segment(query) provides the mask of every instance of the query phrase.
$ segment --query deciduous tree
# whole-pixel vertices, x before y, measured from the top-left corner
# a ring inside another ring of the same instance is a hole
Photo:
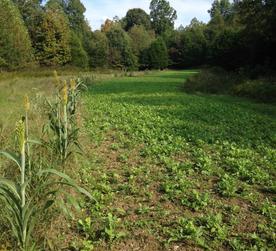
[[[150,15],[152,22],[153,27],[156,33],[160,35],[170,29],[174,29],[174,23],[177,18],[177,14],[176,10],[171,7],[169,2],[165,0],[152,0],[150,4],[150,11],[151,9]]]
[[[151,23],[150,16],[143,10],[139,8],[133,8],[135,9],[131,9],[127,12],[124,22],[125,20],[125,28],[127,31],[131,29],[133,26],[138,25],[142,25],[147,30],[151,29]]]
[[[71,58],[70,39],[70,29],[68,20],[66,16],[61,7],[55,3],[49,2],[46,6],[42,18],[41,23],[37,29],[37,36],[36,55],[41,65],[46,65],[50,66],[63,65],[69,62]]]
[[[153,69],[160,69],[162,70],[168,67],[169,62],[168,53],[167,47],[162,37],[159,37],[152,43],[150,47],[147,51],[148,55],[147,58],[149,65],[150,68]]]
[[[99,67],[107,67],[108,63],[109,48],[108,41],[107,36],[106,38],[106,33],[99,31],[97,31],[93,33],[93,34],[91,42],[92,43],[91,48],[91,60],[90,64],[91,66],[96,68]]]
[[[129,70],[132,70],[137,68],[137,59],[134,54],[131,48],[130,41],[130,39],[126,32],[118,25],[116,25],[111,27],[111,29],[107,32],[107,36],[109,45],[109,62],[110,66],[117,68]]]
[[[84,49],[80,39],[79,38],[75,33],[76,32],[71,31],[70,38],[70,47],[71,57],[70,64],[77,67],[87,68],[89,65],[88,55]]]
[[[154,41],[155,37],[154,31],[148,31],[141,25],[135,25],[130,29],[128,33],[131,39],[131,44],[134,54],[139,58],[142,51],[150,47],[151,43]]]
[[[22,68],[30,64],[33,60],[33,53],[30,38],[26,26],[25,26],[19,11],[16,5],[12,1],[8,0],[1,0],[0,3],[0,68],[7,68],[11,69]]]

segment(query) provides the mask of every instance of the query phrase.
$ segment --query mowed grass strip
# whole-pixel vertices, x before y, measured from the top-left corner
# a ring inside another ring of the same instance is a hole
[[[137,248],[141,250],[195,250],[195,248],[217,250],[272,250],[275,246],[275,176],[276,152],[275,148],[276,112],[275,106],[251,102],[247,100],[225,96],[205,95],[189,95],[182,92],[181,87],[188,75],[196,73],[191,71],[165,71],[138,77],[128,77],[102,81],[90,86],[88,93],[83,96],[86,109],[86,130],[89,137],[86,149],[90,155],[90,162],[83,164],[80,176],[90,186],[92,193],[99,198],[100,208],[89,205],[90,212],[89,217],[96,220],[111,212],[113,216],[121,219],[117,229],[124,232],[113,245],[113,250],[124,250],[128,247]],[[88,233],[85,238],[92,240],[100,247],[104,246],[102,239]]]

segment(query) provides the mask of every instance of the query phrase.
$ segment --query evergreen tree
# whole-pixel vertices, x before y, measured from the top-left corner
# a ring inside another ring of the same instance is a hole
[[[12,1],[8,0],[1,0],[0,3],[0,68],[6,68],[11,69],[22,68],[26,66],[33,61],[32,50],[30,38],[19,11]]]

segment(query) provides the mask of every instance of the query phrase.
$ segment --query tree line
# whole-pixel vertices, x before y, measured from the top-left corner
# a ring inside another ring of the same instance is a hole
[[[116,17],[111,20],[106,20],[101,29],[93,32],[84,14],[86,10],[80,0],[48,0],[45,5],[39,0],[0,0],[0,69],[15,69],[27,67],[31,65],[50,66],[54,67],[68,65],[85,68],[114,68],[124,70],[134,70],[196,67],[204,65],[218,65],[227,69],[238,69],[242,67],[267,68],[275,69],[276,34],[274,30],[276,26],[276,0],[236,0],[232,3],[228,0],[215,0],[209,10],[210,18],[209,23],[203,23],[194,18],[188,26],[175,29],[175,21],[177,17],[177,11],[171,7],[169,1],[163,0],[151,0],[150,5],[150,14],[141,9],[130,9],[122,19]]]

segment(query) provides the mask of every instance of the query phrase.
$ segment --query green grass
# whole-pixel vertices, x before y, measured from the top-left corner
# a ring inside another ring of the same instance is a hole
[[[97,199],[97,203],[85,201],[80,202],[81,211],[72,215],[58,209],[53,211],[54,219],[49,230],[42,223],[38,233],[38,241],[47,235],[47,240],[38,242],[43,250],[90,250],[232,250],[274,250],[276,245],[275,234],[275,197],[276,185],[275,181],[276,151],[276,110],[274,105],[255,103],[244,99],[214,95],[191,95],[183,92],[182,88],[186,78],[196,72],[188,71],[165,71],[145,74],[133,77],[119,77],[125,74],[93,76],[96,74],[86,73],[89,89],[83,94],[82,103],[81,136],[80,140],[84,151],[84,156],[75,156],[66,168],[68,175],[79,178],[79,183],[84,187]],[[23,96],[29,92],[32,105],[30,119],[35,126],[31,130],[31,136],[40,132],[43,110],[36,110],[37,103],[41,104],[44,97],[51,93],[52,77],[43,76],[29,77],[21,74],[16,78],[3,78],[0,82],[0,147],[6,149],[15,143],[7,140],[14,133],[11,128],[20,115]],[[9,234],[0,220],[0,249],[9,245]],[[4,168],[5,164],[1,159],[0,166],[0,175],[13,172]],[[1,134],[1,121],[5,132]]]
[[[99,203],[104,210],[100,212],[92,205],[90,209],[92,218],[110,212],[121,218],[121,230],[127,233],[123,241],[117,240],[113,250],[119,250],[130,243],[145,250],[172,249],[177,246],[182,250],[195,247],[213,250],[272,250],[275,246],[275,204],[276,120],[276,106],[258,104],[242,99],[225,96],[200,95],[189,95],[180,91],[186,77],[193,73],[186,71],[167,71],[134,78],[122,78],[104,81],[91,86],[84,98],[86,109],[86,129],[93,147],[92,166],[83,165],[81,177],[91,184],[91,189],[103,200]],[[268,211],[274,212],[272,217],[267,217],[262,208],[267,199],[270,203]],[[103,238],[96,238],[90,235],[90,239],[102,246]],[[89,177],[90,172],[94,173],[93,177]],[[142,243],[147,238],[148,244]]]

